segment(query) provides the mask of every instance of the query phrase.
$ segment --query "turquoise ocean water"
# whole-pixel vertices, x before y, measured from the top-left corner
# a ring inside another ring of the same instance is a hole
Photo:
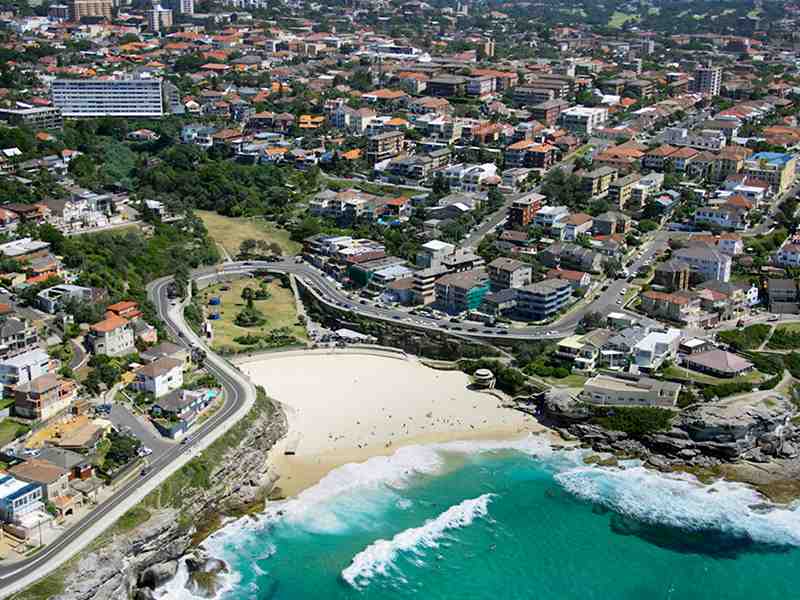
[[[584,466],[580,451],[555,451],[533,438],[515,443],[460,443],[402,448],[395,455],[339,468],[317,485],[255,520],[247,519],[228,525],[206,543],[212,554],[226,559],[232,570],[219,597],[226,600],[382,599],[501,599],[602,600],[615,599],[777,599],[800,598],[800,511],[768,507],[749,488],[736,484],[701,485],[690,478],[659,475],[630,463],[624,470]],[[176,600],[192,598],[183,588],[184,571],[160,593]]]

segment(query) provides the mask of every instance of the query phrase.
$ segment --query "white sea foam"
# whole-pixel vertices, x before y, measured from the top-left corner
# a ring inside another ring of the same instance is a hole
[[[373,523],[374,515],[380,513],[387,503],[399,501],[397,491],[406,487],[419,475],[432,475],[442,472],[446,464],[445,454],[462,454],[467,455],[510,450],[544,458],[553,454],[548,440],[542,436],[531,435],[517,440],[491,440],[452,442],[401,447],[391,455],[374,457],[363,462],[346,464],[331,471],[316,485],[303,491],[296,497],[281,503],[272,503],[259,521],[243,519],[225,529],[226,534],[261,527],[267,523],[281,521],[311,532],[337,532],[358,525],[369,526]]]
[[[622,470],[579,467],[558,474],[554,477],[562,487],[575,496],[598,504],[644,523],[669,526],[691,530],[714,530],[750,539],[759,543],[800,546],[800,511],[797,507],[763,510],[756,505],[763,505],[763,499],[751,488],[743,484],[721,481],[708,485],[701,484],[693,476],[684,474],[665,475],[640,467]]]
[[[397,534],[390,540],[378,540],[356,555],[349,566],[342,573],[343,580],[358,590],[367,585],[375,575],[385,575],[401,552],[410,552],[420,557],[424,548],[437,548],[441,539],[449,530],[464,528],[471,524],[475,519],[487,515],[488,506],[493,494],[485,494],[476,498],[466,500],[449,508],[434,519],[428,521],[422,526],[405,530]]]
[[[186,587],[190,579],[188,570],[186,566],[186,558],[180,560],[176,574],[173,578],[154,592],[155,598],[166,600],[208,600],[207,596],[199,594],[195,594]],[[220,600],[237,585],[240,580],[240,574],[230,571],[226,573],[220,573],[217,577],[220,584],[216,594],[212,600]]]

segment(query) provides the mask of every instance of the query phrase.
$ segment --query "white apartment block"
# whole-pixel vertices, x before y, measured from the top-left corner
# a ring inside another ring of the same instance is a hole
[[[702,130],[698,132],[691,132],[685,128],[674,127],[666,130],[664,137],[664,143],[678,147],[689,147],[699,150],[718,151],[725,147],[727,140],[725,136],[722,132],[714,130]]]
[[[730,280],[732,260],[731,257],[716,249],[703,247],[691,247],[678,250],[673,253],[673,257],[682,261],[688,264],[691,270],[701,275],[706,280],[716,280],[726,282]]]
[[[585,107],[580,105],[565,110],[560,113],[559,118],[561,125],[566,129],[574,133],[582,135],[590,135],[596,129],[602,126],[608,120],[608,109],[603,107]]]
[[[107,116],[130,117],[162,117],[165,113],[162,92],[162,80],[155,78],[130,78],[126,79],[57,79],[52,83],[51,92],[54,105],[60,108],[64,117],[85,117],[90,118]]]

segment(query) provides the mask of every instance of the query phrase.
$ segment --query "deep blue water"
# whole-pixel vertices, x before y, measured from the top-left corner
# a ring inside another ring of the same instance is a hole
[[[553,452],[533,439],[517,444],[470,443],[400,449],[395,455],[341,468],[307,491],[256,521],[241,521],[225,528],[207,543],[212,552],[226,559],[233,568],[224,600],[379,599],[545,599],[554,600],[663,599],[786,599],[800,597],[800,511],[767,507],[754,492],[738,484],[701,485],[687,477],[665,477],[632,464],[623,469],[585,467],[578,452]],[[169,598],[185,597],[175,581]]]

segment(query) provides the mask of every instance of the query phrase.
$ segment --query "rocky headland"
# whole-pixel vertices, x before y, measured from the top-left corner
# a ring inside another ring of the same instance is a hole
[[[133,530],[115,535],[85,552],[71,564],[64,582],[64,591],[53,600],[119,600],[124,599],[147,600],[154,598],[153,591],[174,577],[180,561],[184,558],[189,572],[189,585],[195,594],[213,597],[216,591],[217,575],[228,568],[223,562],[208,556],[197,545],[229,516],[235,517],[262,508],[265,499],[274,486],[275,478],[267,461],[267,453],[286,432],[287,422],[283,410],[278,403],[262,397],[235,433],[240,436],[236,443],[229,446],[215,463],[208,475],[208,487],[198,486],[185,489],[179,507],[150,508],[150,518]]]

